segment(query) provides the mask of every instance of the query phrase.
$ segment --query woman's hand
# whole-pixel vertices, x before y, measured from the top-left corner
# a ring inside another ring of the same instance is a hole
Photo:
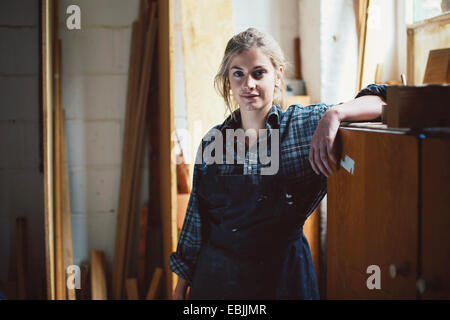
[[[341,121],[362,121],[375,119],[381,115],[382,110],[382,106],[386,104],[381,97],[374,95],[365,95],[342,104],[334,106],[327,110],[320,120],[317,128],[312,137],[309,156],[309,160],[314,171],[318,174],[322,173],[327,177],[333,173],[333,171],[328,162],[328,157],[337,165],[334,149],[334,143]]]
[[[327,177],[333,173],[333,170],[328,162],[328,156],[336,166],[336,158],[334,154],[334,143],[341,122],[337,110],[333,107],[332,107],[326,111],[322,117],[313,135],[310,146],[309,159],[312,167],[316,174],[320,175],[320,172]]]
[[[178,280],[173,296],[173,300],[186,300],[186,292],[188,287],[188,283],[185,279],[181,278],[178,278]]]

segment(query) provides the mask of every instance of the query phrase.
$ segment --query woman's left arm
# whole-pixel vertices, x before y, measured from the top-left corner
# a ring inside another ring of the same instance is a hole
[[[309,156],[309,160],[314,171],[318,174],[323,173],[327,178],[334,172],[328,162],[328,156],[336,165],[336,158],[334,152],[334,143],[341,121],[352,121],[371,120],[380,116],[382,111],[382,107],[385,103],[381,97],[376,95],[365,95],[342,104],[336,105],[327,110],[322,117],[312,137]]]

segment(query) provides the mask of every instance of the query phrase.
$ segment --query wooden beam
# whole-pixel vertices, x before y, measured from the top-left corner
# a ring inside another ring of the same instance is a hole
[[[44,186],[45,242],[46,282],[47,298],[51,300],[55,300],[55,266],[54,223],[54,208],[53,185],[53,114],[53,43],[53,0],[42,0],[41,5],[41,15],[42,31],[41,35],[42,69],[42,102],[43,140],[44,172]]]
[[[126,288],[127,298],[129,300],[139,300],[139,296],[137,279],[135,278],[127,278],[125,284]]]
[[[103,251],[92,250],[90,254],[90,258],[91,268],[90,267],[91,275],[91,300],[107,300],[107,293],[106,270],[106,266],[105,257]]]
[[[147,251],[148,250],[147,245],[148,220],[148,204],[142,206],[140,211],[139,228],[139,235],[138,258],[138,271],[137,276],[138,286],[141,292],[143,292],[143,289],[146,288],[147,282],[147,273],[146,269]]]
[[[357,86],[357,92],[361,91],[364,65],[365,50],[367,30],[368,8],[370,4],[370,0],[360,0],[359,12],[360,14],[360,29],[358,45],[358,63]]]
[[[63,181],[62,185],[63,189],[63,197],[64,203],[63,208],[64,220],[65,250],[67,262],[66,267],[73,265],[72,239],[71,226],[71,220],[70,201],[69,190],[68,167],[66,139],[64,120],[64,112],[61,112],[62,138],[62,145],[63,175]],[[71,289],[67,288],[67,298],[70,300],[76,300],[75,289],[73,288]]]
[[[177,237],[176,218],[177,210],[176,203],[177,199],[176,182],[176,170],[175,165],[171,159],[171,151],[173,148],[173,142],[171,139],[171,134],[174,130],[173,75],[173,0],[158,0],[159,23],[158,38],[158,64],[159,68],[158,72],[159,82],[158,100],[159,104],[159,120],[160,130],[159,139],[160,151],[158,155],[159,159],[160,177],[160,205],[162,224],[164,269],[169,271],[168,258],[171,252],[175,251]],[[165,280],[166,286],[166,298],[171,299],[175,281],[175,274],[167,271]]]
[[[159,267],[155,268],[153,276],[150,285],[146,298],[146,300],[155,300],[156,298],[162,282],[163,273],[163,269]]]

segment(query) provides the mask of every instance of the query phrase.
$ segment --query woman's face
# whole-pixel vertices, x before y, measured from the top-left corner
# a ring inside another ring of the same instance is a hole
[[[235,98],[241,109],[248,111],[260,110],[266,107],[270,108],[272,104],[275,87],[278,87],[280,83],[280,74],[282,70],[280,67],[280,73],[276,73],[270,58],[258,47],[252,47],[231,59],[229,71],[229,77],[230,87]]]

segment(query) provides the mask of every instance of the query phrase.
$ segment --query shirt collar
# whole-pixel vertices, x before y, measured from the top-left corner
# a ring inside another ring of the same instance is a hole
[[[283,111],[279,105],[273,105],[267,115],[266,120],[266,126],[270,132],[270,130],[275,128],[279,128],[280,124],[280,113]],[[223,123],[220,129],[222,132],[226,129],[235,129],[242,128],[241,119],[240,109],[238,109],[233,112],[234,116],[230,115]]]

